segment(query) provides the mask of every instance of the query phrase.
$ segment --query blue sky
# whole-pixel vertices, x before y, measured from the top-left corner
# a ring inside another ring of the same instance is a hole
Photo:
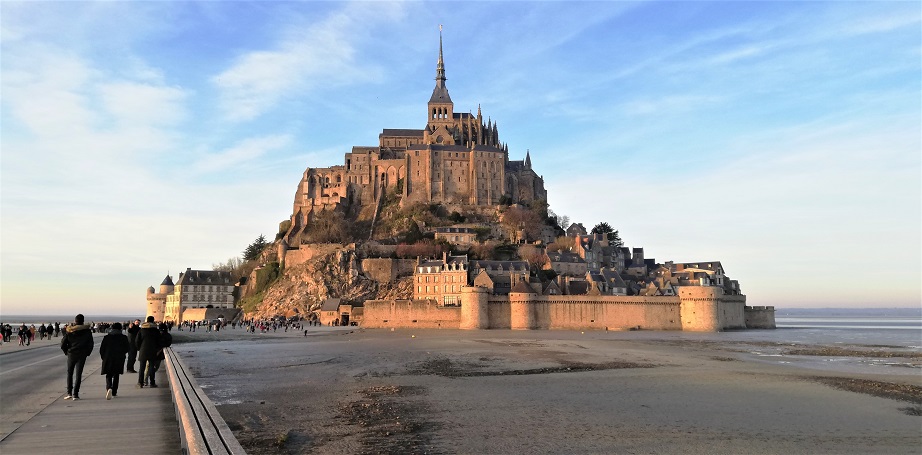
[[[720,260],[753,304],[786,307],[919,306],[922,292],[922,8],[918,2],[486,2],[390,3],[290,2],[5,2],[0,3],[0,96],[2,111],[0,129],[0,313],[47,313],[130,314],[144,312],[144,289],[186,268],[206,269],[239,253],[261,233],[271,237],[290,212],[296,186],[305,168],[338,165],[353,145],[375,145],[381,128],[422,128],[434,80],[439,24],[443,24],[447,84],[458,112],[481,110],[495,122],[513,160],[530,151],[535,170],[544,176],[552,210],[588,227],[608,221],[631,247],[645,247],[646,257],[684,262]]]

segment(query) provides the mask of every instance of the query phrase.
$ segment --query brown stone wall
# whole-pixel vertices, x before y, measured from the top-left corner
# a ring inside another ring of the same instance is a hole
[[[773,306],[758,306],[748,307],[748,306],[744,308],[746,328],[755,329],[776,329],[775,314],[775,310]]]
[[[361,261],[361,268],[367,277],[381,283],[389,283],[396,280],[397,274],[396,259],[384,258],[375,259],[374,257],[370,259],[365,259]]]
[[[511,297],[491,296],[487,299],[487,327],[498,329],[516,328],[586,330],[630,330],[635,329],[666,330],[716,331],[744,326],[743,311],[745,296],[719,296],[719,288],[690,287],[685,296],[561,296],[515,295]],[[443,308],[433,301],[368,301],[365,305],[365,327],[460,327],[460,312],[453,313],[460,308]]]
[[[241,310],[234,308],[190,308],[183,311],[181,318],[181,321],[194,321],[213,320],[222,317],[228,322],[232,321]]]
[[[392,301],[370,300],[364,303],[364,311],[362,323],[362,327],[367,328],[445,328],[458,329],[460,325],[460,307],[444,307],[431,300],[402,300]]]
[[[288,267],[304,263],[316,256],[330,254],[339,249],[343,248],[343,244],[304,244],[295,249],[290,249],[286,251],[285,258],[285,266]]]
[[[415,259],[372,258],[371,258],[362,260],[361,265],[362,269],[367,277],[375,280],[381,283],[388,282],[393,282],[400,278],[413,275],[416,263]]]

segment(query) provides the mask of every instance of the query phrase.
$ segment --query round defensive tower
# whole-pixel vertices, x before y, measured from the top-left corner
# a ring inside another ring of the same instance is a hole
[[[489,319],[488,304],[489,290],[485,288],[473,286],[466,286],[461,288],[461,300],[460,329],[469,330],[485,329],[489,328]]]
[[[680,286],[679,290],[680,304],[680,315],[683,331],[719,332],[723,329],[719,312],[718,303],[722,292],[721,288],[710,286]]]
[[[514,330],[528,330],[536,328],[536,319],[535,308],[533,302],[533,297],[537,294],[525,281],[521,281],[514,286],[509,294],[510,310],[510,328]]]

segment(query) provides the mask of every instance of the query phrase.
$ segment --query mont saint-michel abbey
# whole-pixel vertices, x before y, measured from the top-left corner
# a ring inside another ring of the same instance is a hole
[[[345,156],[343,165],[321,168],[309,168],[304,172],[295,196],[290,228],[286,236],[288,244],[298,244],[298,235],[310,221],[315,211],[356,204],[372,205],[381,195],[390,190],[398,191],[405,203],[420,202],[440,203],[450,207],[465,206],[493,206],[504,200],[514,203],[548,198],[543,180],[531,167],[530,155],[526,150],[524,160],[510,161],[508,146],[501,142],[496,123],[489,119],[485,120],[478,105],[477,114],[456,112],[446,84],[446,74],[440,38],[435,87],[426,107],[427,122],[424,129],[383,129],[377,146],[355,146]]]

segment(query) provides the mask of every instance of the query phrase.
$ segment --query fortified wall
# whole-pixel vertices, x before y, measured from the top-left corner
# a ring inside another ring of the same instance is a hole
[[[724,295],[718,287],[686,286],[681,289],[678,296],[611,296],[607,295],[555,296],[513,292],[506,296],[492,296],[487,289],[476,287],[463,287],[460,306],[445,306],[431,300],[370,300],[365,302],[362,326],[366,328],[408,328],[501,329],[638,330],[676,330],[714,332],[733,329],[756,328],[774,328],[774,310],[761,312],[761,320],[753,319],[753,325],[747,327],[746,318],[745,295]]]

